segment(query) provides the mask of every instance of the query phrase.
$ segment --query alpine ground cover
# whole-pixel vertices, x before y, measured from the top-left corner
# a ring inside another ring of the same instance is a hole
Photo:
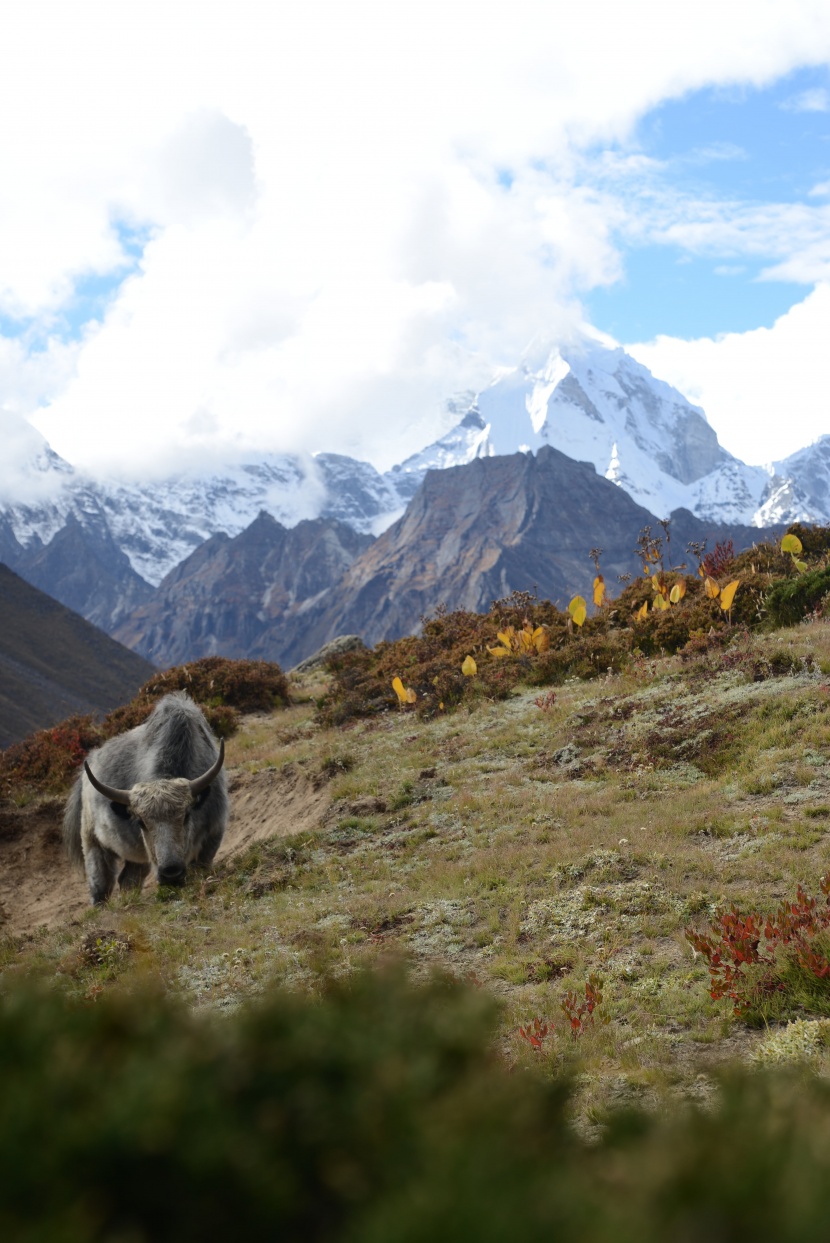
[[[442,1149],[448,1180],[415,1148],[389,1160],[411,1163],[396,1200],[370,1146],[338,1184],[343,1155],[319,1140],[342,1225],[305,1226],[332,1238],[351,1221],[360,1238],[426,1238],[428,1205],[459,1211],[459,1226],[497,1239],[498,1211],[482,1187],[490,1178],[513,1222],[579,1229],[589,1238],[624,1237],[627,1227],[597,1189],[625,1182],[635,1237],[697,1237],[696,1204],[728,1224],[775,1221],[777,1238],[797,1238],[823,1225],[821,1198],[810,1191],[827,1163],[825,1089],[758,1079],[721,1087],[719,1067],[794,1064],[823,1080],[830,1069],[823,898],[830,820],[830,623],[816,614],[796,626],[774,631],[728,624],[690,640],[677,655],[634,651],[585,680],[566,672],[552,693],[539,691],[532,665],[548,653],[492,661],[517,675],[503,693],[487,686],[478,657],[455,708],[418,714],[418,704],[398,704],[391,677],[412,685],[407,668],[388,666],[389,699],[373,713],[326,725],[317,707],[332,690],[328,674],[294,680],[288,708],[246,717],[226,746],[234,800],[263,785],[277,802],[304,784],[317,801],[314,821],[288,822],[171,897],[149,887],[60,926],[6,937],[0,948],[0,992],[14,999],[19,981],[34,981],[73,1016],[130,1007],[149,990],[190,1022],[207,1022],[227,1054],[248,1028],[251,1002],[279,987],[273,1007],[297,1015],[298,1031],[320,1058],[365,1057],[399,1086],[405,1045],[388,1029],[396,1006],[403,1026],[436,968],[456,981],[412,1036],[431,1048],[427,1027],[459,1022],[472,1043],[453,1053],[457,1094],[407,1098],[409,1137],[456,1117],[458,1147]],[[471,1066],[508,1077],[501,1132],[492,1118],[471,1123],[461,1101],[491,1090],[467,1077]],[[548,1169],[553,1151],[576,1188],[591,1189],[595,1211],[545,1201],[534,1153]],[[401,979],[358,1020],[330,997],[364,996],[364,974],[392,960],[400,962]],[[159,1047],[192,1048],[159,1000]],[[465,1167],[461,1134],[478,1125],[493,1140]],[[371,1188],[374,1222],[358,1217],[369,1201],[342,1207],[353,1180]],[[712,972],[713,952],[727,951],[748,991]],[[787,1152],[796,1151],[809,1177],[795,1174]],[[786,938],[787,918],[808,936]],[[467,631],[452,654],[465,660]],[[506,1147],[520,1156],[499,1166]],[[499,625],[524,626],[524,613]],[[526,1190],[513,1200],[506,1183]]]

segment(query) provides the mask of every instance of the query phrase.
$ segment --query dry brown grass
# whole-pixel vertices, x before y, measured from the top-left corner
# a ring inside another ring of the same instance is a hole
[[[65,978],[70,989],[124,988],[149,971],[196,1004],[229,1007],[273,977],[313,990],[322,972],[341,974],[389,953],[404,955],[419,974],[437,963],[501,996],[505,1007],[500,1044],[507,1058],[556,1066],[577,1059],[586,1114],[610,1098],[655,1100],[670,1092],[698,1093],[714,1063],[748,1055],[772,1037],[734,1021],[727,1006],[709,999],[706,971],[683,936],[686,925],[705,922],[731,901],[770,910],[802,881],[810,889],[827,869],[830,797],[830,625],[822,622],[750,640],[752,660],[793,657],[786,675],[751,682],[744,666],[703,670],[677,657],[644,662],[627,674],[564,684],[547,712],[536,706],[534,689],[426,721],[403,709],[333,730],[314,724],[311,698],[277,714],[251,716],[227,746],[228,765],[249,771],[292,764],[328,786],[330,807],[318,829],[257,846],[172,902],[160,902],[151,888],[68,927],[4,945],[5,968],[53,974],[97,927],[113,929],[137,948],[104,967],[83,961]],[[604,980],[603,1022],[573,1040],[560,1006],[566,988],[581,989],[592,971]],[[517,1031],[535,1016],[554,1022],[540,1054],[532,1051]],[[826,1069],[829,1056],[819,1050],[813,1062]]]

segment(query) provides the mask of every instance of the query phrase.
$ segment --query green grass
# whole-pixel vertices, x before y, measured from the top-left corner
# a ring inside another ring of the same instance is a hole
[[[80,998],[143,986],[149,978],[194,1008],[232,1009],[272,980],[315,993],[326,976],[342,977],[391,954],[403,958],[417,979],[437,965],[496,995],[504,1005],[496,1049],[510,1064],[578,1068],[580,1109],[588,1120],[618,1088],[648,1103],[692,1093],[718,1062],[744,1059],[769,1037],[732,1018],[729,1005],[709,998],[707,971],[684,937],[687,924],[701,926],[731,902],[771,911],[802,882],[812,892],[827,869],[830,820],[830,700],[819,667],[830,659],[830,625],[815,624],[751,639],[751,657],[766,661],[784,646],[798,658],[787,674],[754,682],[739,667],[696,677],[696,666],[677,657],[649,660],[631,673],[563,684],[550,711],[536,707],[537,689],[519,689],[508,699],[424,720],[405,710],[334,729],[315,724],[309,701],[249,722],[227,745],[228,764],[251,772],[297,764],[313,781],[326,780],[332,803],[320,828],[258,845],[203,880],[160,902],[153,887],[86,915],[80,925],[5,943],[0,971],[46,976]],[[567,988],[580,992],[592,971],[603,979],[602,1022],[574,1040],[560,1005]],[[103,965],[80,952],[83,941],[98,930],[116,932],[128,947]],[[538,1017],[554,1025],[539,1055],[519,1037],[517,1028]],[[801,990],[802,1017],[811,1017],[809,990]],[[814,1064],[830,1069],[823,1043]]]

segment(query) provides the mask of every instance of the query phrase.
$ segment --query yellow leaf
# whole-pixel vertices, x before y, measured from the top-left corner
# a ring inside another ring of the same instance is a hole
[[[461,669],[463,676],[472,677],[477,673],[477,665],[472,656],[468,655],[463,662]]]
[[[681,579],[671,588],[670,599],[671,603],[676,604],[686,595],[686,584],[685,580]]]
[[[569,605],[569,610],[574,624],[581,627],[586,619],[587,615],[587,609],[584,603],[575,608],[571,609]]]
[[[568,606],[568,611],[573,618],[576,611],[580,609],[587,612],[587,607],[585,599],[578,595],[573,597]]]
[[[487,649],[490,654],[496,658],[504,658],[510,656],[511,652],[508,648],[501,646],[492,647]]]
[[[417,698],[416,692],[411,688],[406,688],[406,702],[411,703],[415,703]]]
[[[662,591],[662,584],[658,576],[652,577],[651,584],[653,591]]]
[[[515,636],[515,631],[512,626],[503,632],[497,632],[497,636],[500,641],[507,649],[511,649],[513,645],[512,641]]]
[[[523,652],[529,651],[532,646],[532,633],[525,629],[523,629],[518,636],[520,648]]]
[[[441,702],[439,704],[439,709],[443,711],[444,709],[444,704],[445,703]]]
[[[800,560],[793,556],[792,560],[797,569],[802,573],[806,571],[808,567],[805,562]]]
[[[604,599],[605,591],[605,586],[604,579],[601,575],[597,575],[594,580],[593,587],[593,601],[596,607],[601,607]]]
[[[741,580],[734,580],[724,587],[721,593],[721,597],[720,601],[721,607],[725,612],[731,609],[734,597]]]
[[[711,578],[707,576],[704,581],[704,588],[706,596],[711,599],[716,599],[720,593],[720,589],[717,583]]]
[[[648,611],[648,601],[646,600],[643,604],[641,608],[637,612],[636,616],[639,620],[643,620],[646,618]]]
[[[670,608],[669,602],[663,594],[658,594],[653,601],[653,609],[660,611],[664,611]]]
[[[782,551],[797,555],[803,551],[803,545],[799,538],[793,534],[787,534],[782,538],[781,545]]]
[[[407,698],[406,691],[399,677],[395,677],[392,683],[392,687],[396,694],[401,704],[407,702]]]
[[[548,650],[550,645],[550,641],[548,633],[542,627],[538,627],[533,634],[533,641],[538,654]]]

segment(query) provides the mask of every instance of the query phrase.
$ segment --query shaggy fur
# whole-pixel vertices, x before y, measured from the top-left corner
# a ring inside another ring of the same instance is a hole
[[[217,746],[201,710],[183,691],[163,697],[145,723],[105,743],[87,758],[96,780],[112,788],[129,792],[128,805],[110,801],[81,773],[69,797],[64,818],[64,837],[70,859],[85,868],[93,905],[108,900],[117,880],[121,888],[140,887],[154,863],[162,883],[182,883],[188,864],[210,865],[223,838],[228,818],[227,781],[222,769],[208,788],[194,798],[189,784],[207,772],[217,760]]]

